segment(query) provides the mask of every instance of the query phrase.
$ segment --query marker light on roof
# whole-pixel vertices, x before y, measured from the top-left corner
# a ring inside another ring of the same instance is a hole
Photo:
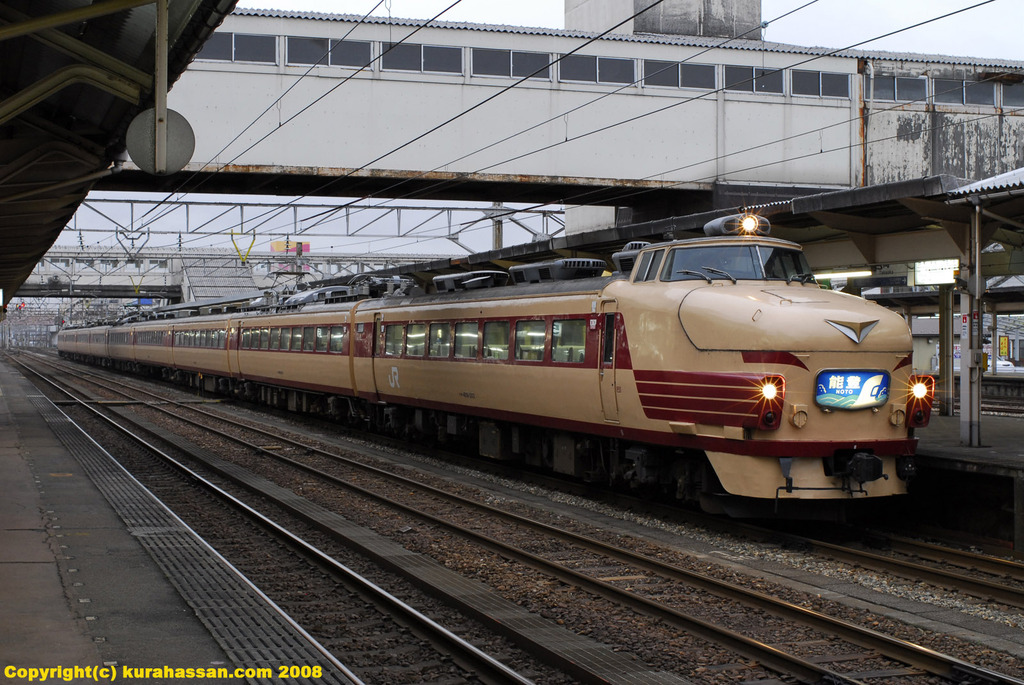
[[[766,218],[755,214],[746,213],[726,216],[715,219],[705,224],[704,229],[706,235],[713,236],[744,235],[742,236],[765,235],[770,234],[770,223]]]

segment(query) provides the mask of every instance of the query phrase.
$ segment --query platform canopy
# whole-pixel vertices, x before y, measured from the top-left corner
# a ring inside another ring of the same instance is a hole
[[[155,93],[157,0],[1,0],[0,5],[0,239],[0,286],[4,307],[56,239],[96,181],[117,171],[124,156],[126,130],[136,114],[153,106]],[[173,84],[237,0],[196,0],[167,3],[167,81]]]

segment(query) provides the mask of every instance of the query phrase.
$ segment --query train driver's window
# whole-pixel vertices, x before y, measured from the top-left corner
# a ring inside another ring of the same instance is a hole
[[[403,340],[404,326],[400,324],[390,324],[385,327],[385,335],[384,354],[388,356],[401,356],[404,342]]]
[[[406,355],[420,357],[424,355],[426,347],[426,335],[427,329],[426,324],[418,323],[420,324],[409,324],[407,329],[406,344]]]
[[[583,363],[585,356],[586,332],[586,321],[582,319],[575,319],[571,320],[554,321],[552,325],[552,361],[566,363]]]
[[[507,360],[509,351],[509,342],[510,326],[508,322],[502,321],[492,321],[484,324],[483,358],[488,359]]]
[[[462,322],[455,325],[455,346],[454,355],[456,358],[471,359],[475,359],[477,355],[478,341],[478,331],[479,327],[477,322]]]
[[[543,361],[546,331],[546,325],[544,321],[520,321],[516,323],[515,346],[515,359],[525,361]]]
[[[332,326],[331,330],[330,351],[334,353],[344,353],[347,340],[347,326]]]
[[[270,329],[269,345],[269,349],[274,350],[280,350],[281,328],[275,327]]]
[[[430,357],[448,358],[450,350],[450,341],[451,325],[447,323],[435,323],[430,325],[429,334],[429,342],[428,353]]]

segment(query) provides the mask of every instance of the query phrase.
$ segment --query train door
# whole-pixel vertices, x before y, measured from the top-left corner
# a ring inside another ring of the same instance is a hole
[[[615,300],[601,301],[601,331],[600,386],[602,409],[605,421],[618,423],[619,419],[615,364],[616,336],[616,329],[615,322],[616,318],[617,304]]]

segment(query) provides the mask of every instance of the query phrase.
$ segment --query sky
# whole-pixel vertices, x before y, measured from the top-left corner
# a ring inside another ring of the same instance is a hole
[[[859,45],[858,49],[879,50],[1024,60],[1024,43],[1020,36],[1020,28],[1024,23],[1024,2],[1018,0],[848,0],[762,0],[762,19],[770,22],[763,35],[766,40],[797,45],[845,48],[954,11],[979,5],[959,14],[882,39]],[[564,28],[563,0],[462,0],[439,18],[447,20],[491,24]],[[363,15],[378,4],[378,0],[240,0],[239,7],[302,10]],[[429,19],[456,0],[384,0],[373,15]],[[773,20],[802,7],[788,16]]]

